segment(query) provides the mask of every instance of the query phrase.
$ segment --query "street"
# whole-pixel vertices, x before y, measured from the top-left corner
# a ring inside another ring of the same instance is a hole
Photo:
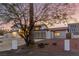
[[[72,52],[60,51],[56,52],[58,51],[51,52],[46,50],[41,50],[43,49],[39,50],[26,48],[21,48],[23,49],[13,50],[0,52],[0,56],[79,56],[79,53],[77,52]]]

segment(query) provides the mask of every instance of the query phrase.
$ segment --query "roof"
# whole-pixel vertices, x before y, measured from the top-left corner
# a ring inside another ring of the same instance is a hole
[[[46,28],[42,30],[47,30],[50,31],[48,30],[55,31],[61,31],[68,30],[68,27],[59,27],[55,28]],[[41,27],[46,25],[42,24],[40,25],[33,25],[36,27]]]
[[[71,23],[69,24],[67,25],[74,25],[79,24],[79,23]]]
[[[68,30],[68,27],[60,27],[58,28],[51,28],[48,30],[55,31],[61,31]]]

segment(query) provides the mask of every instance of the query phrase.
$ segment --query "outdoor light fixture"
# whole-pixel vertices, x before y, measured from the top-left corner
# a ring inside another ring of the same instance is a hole
[[[39,27],[36,27],[35,30],[39,30]]]
[[[13,37],[16,37],[17,36],[17,32],[12,32]]]
[[[60,36],[60,33],[59,32],[55,32],[55,36]]]

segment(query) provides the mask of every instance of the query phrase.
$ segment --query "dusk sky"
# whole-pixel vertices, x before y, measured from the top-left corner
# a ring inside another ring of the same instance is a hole
[[[70,23],[75,23],[75,22],[78,22],[79,23],[79,3],[76,3],[74,8],[76,8],[74,12],[76,13],[73,15],[73,18],[75,18],[76,20],[73,20],[71,19]],[[52,26],[52,27],[64,27],[64,26],[68,26],[62,23],[62,24],[55,24],[55,26]],[[77,21],[76,21],[77,20]]]
[[[78,2],[74,8],[75,8],[75,12],[74,10],[75,14],[73,16],[73,18],[75,18],[79,24],[79,5]],[[63,24],[55,24],[55,26],[49,26],[49,28],[54,27],[61,27],[68,26],[66,25],[62,23]],[[12,25],[8,24],[7,25],[3,25],[4,27],[5,28],[10,29],[10,26]],[[70,23],[74,23],[75,21],[71,19]],[[0,27],[2,27],[1,25]]]

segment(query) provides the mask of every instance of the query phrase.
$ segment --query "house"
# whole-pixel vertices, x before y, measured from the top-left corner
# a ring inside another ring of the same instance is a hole
[[[39,25],[34,25],[34,33],[33,33],[35,41],[37,38],[37,40],[40,39],[38,40],[45,39],[64,39],[62,38],[66,39],[66,34],[68,31],[68,27],[64,27],[54,28],[48,28],[46,25],[42,24],[37,24]],[[13,30],[17,31],[18,30],[16,26],[12,26]],[[20,27],[20,26],[19,25],[19,27]]]
[[[34,33],[34,39],[38,38],[36,39],[38,39],[42,38],[40,39],[66,39],[66,34],[68,31],[68,27],[64,27],[56,28],[45,28],[45,26],[44,25],[40,27],[39,25],[40,29],[39,30],[35,30]],[[41,29],[42,27],[43,29]],[[44,27],[44,28],[43,28],[43,27]]]
[[[38,38],[36,39],[38,39],[42,38],[40,39],[66,39],[66,35],[67,33],[71,33],[71,38],[79,38],[79,23],[71,23],[73,24],[68,24],[68,27],[63,27],[53,28],[49,28],[45,27],[45,25],[36,26],[36,28],[40,27],[38,28],[40,29],[36,29],[34,32],[35,32],[34,36],[35,38],[34,39]]]
[[[44,28],[41,30],[39,30],[39,34],[37,30],[37,33],[33,35],[38,35],[36,34],[38,33],[42,39],[51,39],[49,40],[44,40],[47,41],[49,44],[50,48],[46,47],[48,50],[49,51],[54,51],[52,52],[57,51],[68,51],[75,52],[79,52],[79,23],[74,23],[72,24],[68,24],[68,27],[64,27],[54,28],[50,28],[46,29],[48,28]],[[67,33],[71,33],[71,39],[66,38]],[[44,38],[42,38],[42,33],[44,36]],[[40,38],[38,37],[37,37],[38,39]],[[54,45],[55,42],[56,45]],[[43,33],[44,31],[44,35]],[[43,27],[43,26],[42,25],[42,27]],[[37,36],[35,36],[35,37],[36,37]]]
[[[68,24],[68,31],[73,35],[70,37],[75,38],[79,38],[79,23],[71,23],[73,24]]]
[[[64,27],[54,28],[48,28],[44,25],[35,25],[34,30],[34,34],[33,32],[34,38],[34,39],[36,42],[39,41],[44,40],[48,42],[49,42],[49,43],[51,46],[52,47],[48,50],[50,50],[50,49],[54,51],[55,50],[56,51],[60,50],[58,51],[64,51],[64,47],[68,49],[70,50],[68,51],[79,51],[79,39],[78,41],[79,35],[79,24],[77,23],[73,23],[75,24],[68,24],[68,27]],[[20,37],[19,36],[17,33],[18,29],[16,28],[15,27],[12,31],[4,35],[6,37],[4,38],[5,37],[1,37],[0,40],[0,51],[10,50],[14,48],[16,49],[17,48],[16,45],[13,44],[18,44],[18,46],[25,44],[24,40]],[[72,36],[71,40],[67,39],[66,40],[66,35],[69,31],[72,35],[71,38]],[[56,44],[54,47],[53,43],[57,43]],[[6,38],[7,38],[8,39],[4,39]],[[72,39],[73,37],[73,41]],[[54,41],[55,40],[57,41]]]

